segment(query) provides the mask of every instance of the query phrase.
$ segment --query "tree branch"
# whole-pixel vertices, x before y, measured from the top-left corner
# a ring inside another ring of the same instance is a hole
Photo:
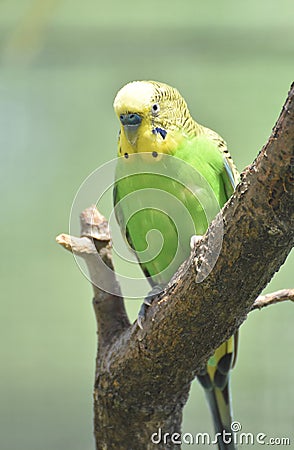
[[[264,308],[264,307],[279,303],[286,301],[290,301],[294,302],[294,289],[285,289],[264,295],[262,295],[257,298],[252,306],[251,310],[260,309]]]
[[[143,332],[135,324],[129,325],[122,303],[121,293],[118,286],[117,296],[102,293],[95,285],[99,272],[92,256],[88,254],[89,247],[81,237],[80,242],[61,234],[58,239],[62,245],[80,253],[86,260],[99,306],[96,311],[101,341],[98,350],[94,400],[96,449],[141,449],[180,448],[172,443],[153,445],[150,437],[160,427],[168,433],[180,432],[183,407],[187,400],[191,382],[217,347],[236,331],[251,310],[279,301],[277,295],[270,300],[268,296],[257,297],[285,260],[294,243],[294,197],[293,193],[294,171],[294,87],[292,86],[280,116],[267,143],[251,166],[242,174],[242,178],[233,195],[213,222],[205,236],[198,242],[189,259],[181,267],[164,292],[158,296],[148,311]],[[106,250],[109,265],[111,263],[110,248],[110,236],[107,241],[95,240],[95,246],[101,255]],[[215,265],[211,267],[216,251],[221,245],[221,251]],[[224,233],[222,242],[219,230],[222,223]]]
[[[66,249],[75,255],[84,259],[88,268],[90,279],[94,292],[93,305],[96,317],[98,328],[99,357],[113,341],[117,335],[130,326],[130,323],[126,313],[121,292],[120,287],[116,280],[112,261],[110,237],[107,220],[98,212],[95,206],[91,206],[81,213],[80,217],[81,229],[81,238],[75,237],[64,234],[57,236],[56,241]],[[117,295],[113,295],[96,287],[101,285],[101,274],[106,272],[100,269],[103,263],[107,265],[112,271],[109,272],[113,279],[112,281],[108,281]],[[97,243],[98,252],[93,242]]]

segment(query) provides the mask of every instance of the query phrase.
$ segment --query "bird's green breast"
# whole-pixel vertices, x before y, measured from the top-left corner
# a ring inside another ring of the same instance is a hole
[[[190,255],[190,236],[204,234],[209,224],[227,199],[223,178],[224,168],[223,157],[216,145],[204,137],[187,140],[178,147],[173,156],[167,155],[159,155],[155,157],[150,153],[129,155],[127,159],[119,157],[116,173],[115,201],[117,218],[131,246],[135,251],[142,268],[151,278],[150,283],[167,283],[183,261]]]

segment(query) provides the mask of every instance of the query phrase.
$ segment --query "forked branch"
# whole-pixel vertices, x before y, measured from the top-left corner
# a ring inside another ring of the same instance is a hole
[[[292,86],[279,118],[268,141],[250,167],[243,172],[242,178],[233,195],[210,226],[205,236],[198,242],[189,259],[181,267],[165,291],[158,296],[148,311],[143,332],[136,324],[130,325],[124,307],[121,292],[113,271],[113,282],[117,289],[115,294],[104,293],[98,288],[100,275],[94,248],[112,269],[110,240],[104,220],[93,208],[82,215],[87,231],[82,230],[82,238],[73,238],[63,234],[57,238],[59,243],[86,260],[94,290],[94,305],[99,327],[99,343],[94,396],[96,449],[151,449],[180,448],[176,445],[152,444],[151,439],[152,433],[161,428],[169,433],[180,432],[183,407],[187,400],[191,382],[217,347],[236,331],[251,310],[286,300],[293,300],[293,289],[258,297],[275,273],[284,262],[294,244],[294,87]],[[214,266],[210,266],[220,242],[219,223],[223,224],[223,236],[220,253]],[[200,274],[203,280],[198,283]]]

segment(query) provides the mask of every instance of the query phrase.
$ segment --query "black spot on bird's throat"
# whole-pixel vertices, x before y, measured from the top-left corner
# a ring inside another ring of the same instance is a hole
[[[153,150],[152,155],[155,159],[158,155],[159,154],[155,151],[154,152]]]
[[[153,134],[157,134],[159,133],[161,135],[162,139],[166,139],[165,138],[167,134],[167,131],[161,128],[157,127],[153,129],[152,132]]]
[[[124,156],[127,160],[129,156],[129,154],[128,153],[124,153]]]

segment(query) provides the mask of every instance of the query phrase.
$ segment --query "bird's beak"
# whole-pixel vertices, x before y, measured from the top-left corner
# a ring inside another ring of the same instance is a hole
[[[124,128],[125,134],[127,139],[132,146],[134,146],[136,143],[138,136],[138,131],[139,125],[125,125]]]
[[[138,135],[138,129],[141,124],[143,118],[139,115],[134,113],[129,113],[131,114],[120,114],[120,119],[121,123],[123,126],[125,134],[127,139],[131,145],[135,145]]]

